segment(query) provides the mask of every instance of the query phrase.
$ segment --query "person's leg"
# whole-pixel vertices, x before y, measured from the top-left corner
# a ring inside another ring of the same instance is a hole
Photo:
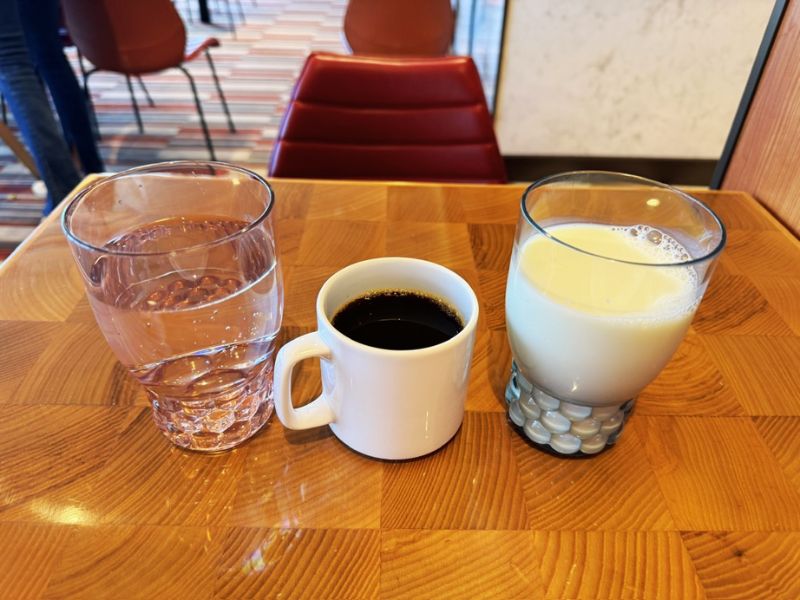
[[[48,200],[45,210],[46,214],[75,187],[80,180],[80,176],[72,161],[68,149],[53,115],[46,95],[36,75],[30,59],[19,19],[16,0],[0,0],[0,90],[6,98],[48,190]]]
[[[85,172],[103,172],[104,166],[96,145],[85,97],[64,54],[59,32],[61,18],[59,0],[17,0],[21,22],[31,57],[39,74],[47,84],[56,107],[68,143],[76,148]]]

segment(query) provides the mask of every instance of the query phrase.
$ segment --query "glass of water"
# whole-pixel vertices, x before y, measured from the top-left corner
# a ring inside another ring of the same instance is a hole
[[[231,448],[252,436],[267,422],[273,410],[272,389],[275,342],[282,320],[283,290],[271,219],[274,195],[268,183],[255,173],[224,163],[172,162],[145,166],[107,177],[77,194],[63,214],[62,225],[86,287],[87,295],[99,327],[119,360],[147,390],[157,427],[176,445],[194,450],[215,451]]]

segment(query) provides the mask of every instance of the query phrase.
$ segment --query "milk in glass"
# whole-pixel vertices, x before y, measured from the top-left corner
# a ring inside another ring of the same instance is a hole
[[[539,388],[561,400],[573,400],[589,406],[617,405],[637,395],[665,366],[685,335],[703,292],[697,273],[692,266],[668,266],[689,260],[689,253],[675,240],[661,231],[644,225],[625,227],[583,223],[571,223],[550,227],[547,234],[536,232],[518,244],[512,257],[506,293],[506,314],[509,337],[515,359],[522,374]]]

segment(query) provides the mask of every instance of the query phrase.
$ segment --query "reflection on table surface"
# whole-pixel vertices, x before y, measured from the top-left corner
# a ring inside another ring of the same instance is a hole
[[[144,393],[117,363],[94,322],[55,215],[0,269],[0,399],[5,405],[0,431],[0,585],[7,597],[279,597],[579,597],[798,597],[800,561],[800,398],[800,310],[800,244],[747,195],[733,192],[701,193],[728,226],[729,243],[688,336],[667,368],[644,392],[616,448],[589,460],[564,460],[533,450],[506,422],[503,392],[510,363],[503,309],[505,282],[522,186],[467,186],[291,181],[276,181],[276,226],[286,287],[286,310],[281,342],[314,329],[314,297],[325,279],[347,263],[382,255],[416,256],[441,263],[462,275],[479,294],[481,309],[465,420],[454,440],[438,453],[410,462],[378,462],[348,451],[327,429],[291,433],[274,419],[257,437],[232,452],[209,456],[174,449],[153,425]],[[307,360],[295,379],[294,397],[310,399],[318,393],[318,367]]]

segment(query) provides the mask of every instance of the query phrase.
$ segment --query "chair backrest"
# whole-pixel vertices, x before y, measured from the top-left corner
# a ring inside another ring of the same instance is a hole
[[[358,54],[408,56],[439,56],[447,54],[452,43],[455,24],[455,14],[451,5],[451,0],[350,0],[346,10],[343,27],[345,38],[353,53]]]
[[[61,0],[68,33],[80,52],[98,69],[134,75],[153,72],[180,65],[183,60],[186,42],[186,33],[182,20],[170,0]]]
[[[780,1],[776,6],[776,11],[782,8],[783,12],[777,15],[779,22],[774,38],[766,40],[771,46],[746,113],[740,131],[735,123],[729,143],[734,145],[730,161],[724,165],[724,156],[715,178],[721,178],[723,189],[735,189],[749,192],[777,216],[796,236],[800,237],[800,60],[800,0],[790,0],[782,7]]]
[[[455,57],[407,59],[373,58],[314,53],[309,56],[299,77],[286,110],[271,158],[270,175],[278,177],[501,183],[506,181],[505,167],[499,151],[478,73],[470,57]]]

